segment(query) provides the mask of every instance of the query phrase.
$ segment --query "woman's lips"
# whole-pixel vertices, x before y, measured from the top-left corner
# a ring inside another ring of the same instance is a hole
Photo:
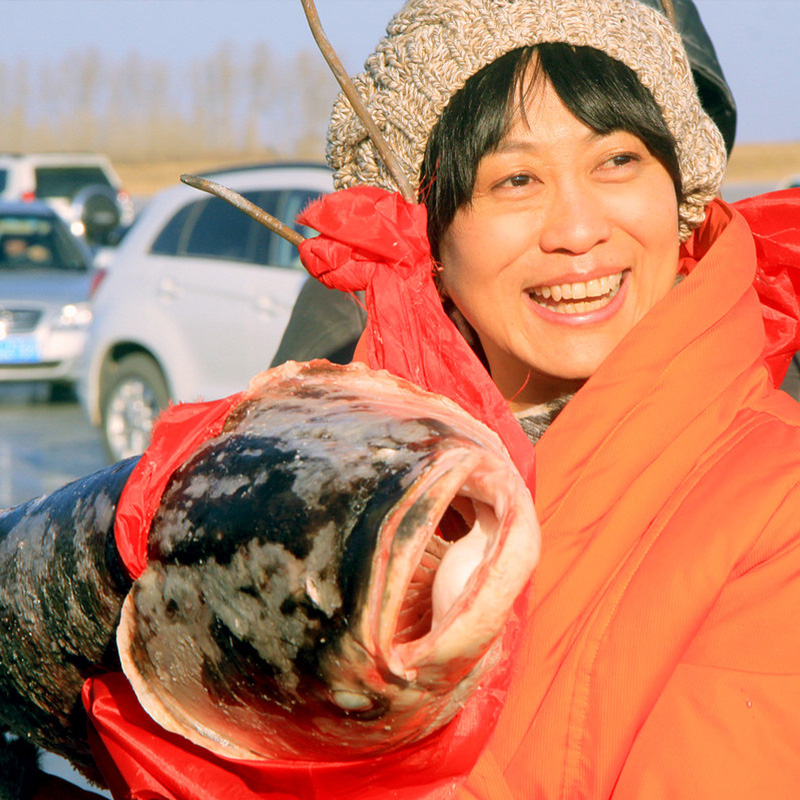
[[[535,310],[547,318],[558,317],[558,322],[567,322],[582,323],[600,321],[612,315],[621,306],[625,291],[625,279],[629,274],[629,270],[624,270],[617,273],[591,279],[587,281],[537,286],[528,291]]]

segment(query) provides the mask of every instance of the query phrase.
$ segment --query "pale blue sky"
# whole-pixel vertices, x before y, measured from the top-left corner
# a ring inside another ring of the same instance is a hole
[[[223,41],[249,47],[262,40],[279,56],[313,46],[298,0],[0,0],[2,35],[0,58],[7,66],[24,57],[31,63],[59,60],[68,53],[94,47],[109,56],[122,58],[133,50],[145,58],[160,58],[180,66],[213,54]],[[800,141],[800,0],[695,0],[715,43],[720,61],[739,105],[738,141]],[[318,0],[318,9],[327,33],[350,72],[357,72],[385,28],[386,22],[402,0]]]

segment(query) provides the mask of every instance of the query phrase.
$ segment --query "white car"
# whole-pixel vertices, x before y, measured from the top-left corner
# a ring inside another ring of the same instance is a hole
[[[56,153],[0,154],[0,200],[29,202],[36,200],[46,203],[59,213],[75,236],[85,239],[88,244],[101,245],[114,242],[134,221],[134,207],[109,159],[102,153]]]
[[[294,246],[222,199],[180,184],[154,196],[108,261],[108,269],[93,298],[93,317],[78,392],[90,422],[101,427],[108,454],[112,462],[144,451],[155,417],[170,402],[189,402],[219,398],[243,389],[253,375],[268,368],[290,315],[296,297],[307,276]],[[235,191],[304,235],[314,235],[295,222],[296,215],[313,199],[332,190],[332,173],[323,165],[273,165],[205,175]]]

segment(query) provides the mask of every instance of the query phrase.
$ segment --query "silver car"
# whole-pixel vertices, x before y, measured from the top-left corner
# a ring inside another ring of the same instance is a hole
[[[88,249],[72,235],[58,214],[46,205],[37,202],[27,203],[0,202],[0,381],[43,381],[55,386],[71,386],[77,380],[82,353],[86,343],[91,316],[89,297],[93,274],[92,257]]]

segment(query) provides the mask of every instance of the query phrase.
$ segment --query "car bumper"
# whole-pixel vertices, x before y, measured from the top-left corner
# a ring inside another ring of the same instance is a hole
[[[0,358],[0,382],[41,381],[75,383],[79,377],[82,353],[86,343],[88,334],[84,329],[54,333],[35,348],[35,355],[21,360],[9,360]]]

